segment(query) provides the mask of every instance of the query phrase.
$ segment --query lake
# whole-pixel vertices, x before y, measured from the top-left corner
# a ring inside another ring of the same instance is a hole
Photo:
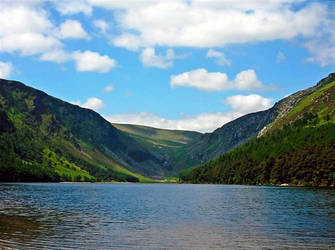
[[[335,189],[291,187],[268,187],[233,185],[142,184],[101,184],[23,183],[21,184],[0,184],[0,248],[37,249],[73,249],[108,249],[113,248],[136,249],[274,249],[300,248],[305,249],[335,249]]]

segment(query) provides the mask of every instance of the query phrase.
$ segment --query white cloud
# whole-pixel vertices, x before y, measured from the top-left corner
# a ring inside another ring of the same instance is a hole
[[[316,2],[304,0],[253,0],[247,1],[225,0],[221,1],[193,0],[188,1],[178,0],[165,1],[161,0],[138,1],[134,0],[113,1],[105,0],[90,0],[91,5],[114,10],[123,10],[115,17],[122,34],[112,38],[112,43],[116,46],[124,47],[130,50],[137,50],[141,48],[160,46],[175,47],[181,46],[188,47],[219,48],[230,44],[271,41],[279,39],[286,40],[297,38],[302,38],[302,42],[312,55],[306,61],[319,63],[322,67],[335,63],[335,47],[333,11],[322,1]],[[217,60],[218,64],[229,65],[229,60]]]
[[[93,21],[93,25],[97,28],[98,28],[101,33],[106,34],[107,30],[109,26],[107,22],[101,19],[98,19]]]
[[[47,13],[41,9],[33,8],[20,2],[13,3],[7,1],[3,2],[0,2],[0,51],[12,53],[14,52],[18,52],[22,55],[32,55],[41,53],[58,48],[63,46],[61,42],[57,38],[53,36],[53,32],[54,26],[48,19]]]
[[[7,78],[11,75],[13,68],[12,64],[9,62],[1,62],[0,60],[0,78]]]
[[[18,53],[22,55],[34,55],[62,49],[64,45],[59,39],[59,34],[50,17],[49,6],[54,7],[63,15],[71,15],[81,13],[91,15],[94,7],[101,7],[113,11],[117,30],[117,35],[113,29],[106,31],[106,24],[102,20],[93,24],[104,32],[112,44],[132,50],[159,47],[181,47],[221,48],[229,44],[271,41],[279,39],[287,40],[298,38],[312,55],[307,60],[325,66],[335,63],[335,45],[333,12],[325,3],[302,0],[258,0],[242,1],[228,0],[220,1],[192,0],[188,1],[182,0],[150,0],[146,1],[128,0],[118,1],[98,0],[0,0],[0,52]],[[82,30],[78,29],[71,33],[67,31],[62,32],[65,37],[75,37],[88,38],[87,32],[80,26]],[[218,58],[217,63],[227,65],[230,61]]]
[[[108,85],[104,87],[104,91],[106,92],[110,92],[114,90],[114,86],[112,85]]]
[[[40,60],[45,61],[49,61],[58,63],[62,63],[68,61],[74,61],[76,65],[76,70],[80,72],[89,72],[106,73],[108,72],[117,65],[117,62],[113,59],[106,55],[100,55],[99,53],[91,51],[87,51],[81,52],[82,51],[77,51],[70,53],[60,49],[54,49],[56,50],[51,50],[44,53],[40,56]]]
[[[101,7],[108,9],[131,9],[129,8],[135,9],[141,7],[149,6],[163,0],[147,0],[143,1],[135,0],[118,0],[114,1],[108,0],[89,0],[91,4],[96,6]],[[174,0],[169,0],[172,1]]]
[[[216,91],[223,90],[232,88],[230,83],[226,74],[218,72],[211,73],[204,69],[199,69],[187,72],[177,75],[171,75],[170,86],[173,87],[182,86],[195,87],[201,90],[208,91]]]
[[[5,5],[1,4],[0,21],[1,24],[0,29],[0,33],[2,36],[14,34],[31,33],[37,33],[46,32],[50,30],[53,26],[49,20],[48,20],[46,12],[42,10],[39,10],[20,5],[16,7],[13,5]]]
[[[286,58],[285,54],[281,51],[278,51],[276,59],[276,62],[279,63],[285,60]]]
[[[330,65],[335,64],[335,21],[334,16],[328,16],[328,18],[320,17],[322,24],[313,38],[305,42],[304,47],[308,49],[311,55],[306,61],[317,63],[324,67]]]
[[[139,49],[142,43],[139,36],[134,34],[128,33],[123,33],[122,35],[118,36],[114,39],[113,40],[113,44],[116,46],[127,48],[129,50],[135,51]]]
[[[235,88],[241,90],[265,90],[267,87],[261,83],[258,79],[256,74],[254,70],[250,69],[248,70],[242,71],[236,75],[236,77],[233,81],[233,88]]]
[[[202,0],[192,0],[192,1],[196,6],[201,7],[209,7],[218,9],[227,8],[234,8],[243,10],[247,11],[250,10],[261,9],[266,10],[277,9],[286,5],[286,6],[293,3],[299,3],[305,1],[303,0],[250,0],[246,1],[226,0],[219,1],[213,0],[214,1]]]
[[[66,20],[65,22],[61,24],[59,31],[59,36],[64,39],[69,38],[75,38],[79,39],[81,38],[85,39],[89,39],[89,36],[78,21],[74,20]]]
[[[260,82],[257,77],[255,71],[251,69],[243,71],[236,75],[236,77],[234,80],[230,81],[225,73],[217,72],[209,72],[204,69],[198,69],[191,71],[187,72],[177,75],[172,75],[170,81],[170,87],[176,87],[181,86],[194,87],[206,91],[217,91],[233,89],[246,90],[262,91],[263,90],[270,90],[275,88],[275,85],[265,85]]]
[[[209,49],[206,55],[207,58],[215,58],[217,59],[216,62],[218,65],[225,66],[230,66],[231,64],[231,60],[227,58],[226,57],[224,53],[213,49]]]
[[[58,40],[53,37],[49,36],[45,36],[41,34],[35,33],[23,33],[19,34],[7,35],[0,39],[0,51],[11,52],[20,52],[24,56],[32,55],[41,53],[46,52],[50,50],[55,49],[61,46],[61,44]]]
[[[116,60],[112,59],[106,55],[101,55],[95,52],[89,51],[79,52],[81,51],[75,51],[72,55],[74,60],[76,61],[76,66],[77,70],[81,72],[86,71],[102,73],[106,73],[116,66]]]
[[[311,3],[297,9],[292,6],[293,1],[272,1],[268,4],[263,0],[261,5],[254,1],[157,1],[146,4],[140,4],[135,8],[129,6],[129,2],[119,6],[125,9],[117,18],[123,33],[115,39],[114,45],[129,48],[139,47],[167,46],[172,47],[177,46],[200,47],[222,47],[228,44],[266,41],[270,41],[278,39],[291,39],[300,36],[307,38],[313,36],[320,24],[320,16],[323,16],[327,11],[324,5],[317,3]],[[101,6],[112,8],[118,8],[115,6],[107,6],[106,1],[99,1]],[[129,39],[132,35],[135,39]]]
[[[147,48],[142,51],[142,52],[139,57],[143,65],[147,67],[167,68],[172,66],[173,64],[173,60],[176,59],[184,58],[185,56],[181,55],[183,56],[176,55],[172,49],[167,50],[165,55],[160,54],[156,54],[155,49],[153,48]]]
[[[81,12],[85,14],[86,15],[90,16],[92,12],[92,8],[91,4],[88,1],[84,0],[52,0],[53,4],[54,3],[57,10],[58,11],[63,15],[71,15],[76,14]]]
[[[272,105],[272,99],[262,97],[262,96],[254,94],[250,94],[252,95],[237,95],[226,98],[225,102],[230,105],[231,105],[233,110],[238,113],[245,114],[253,112],[265,110],[271,107]]]
[[[44,53],[40,56],[40,60],[45,61],[55,62],[58,63],[62,63],[72,59],[71,55],[70,54],[66,52],[61,49],[57,49],[49,51],[48,51]]]
[[[311,52],[312,56],[305,59],[309,62],[314,62],[319,64],[323,67],[330,65],[335,64],[335,48],[334,43],[327,41],[323,41],[320,43],[316,41],[310,41],[304,45]]]
[[[84,108],[91,109],[95,111],[98,111],[104,108],[105,106],[101,99],[94,97],[90,97],[89,99],[88,97],[85,103],[80,103],[82,102],[78,101],[71,102],[72,104],[80,106]]]

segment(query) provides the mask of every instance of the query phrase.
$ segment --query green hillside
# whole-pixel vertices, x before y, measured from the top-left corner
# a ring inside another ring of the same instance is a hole
[[[315,185],[332,185],[334,173],[333,156],[334,151],[335,91],[335,74],[331,74],[315,86],[298,92],[280,101],[268,110],[249,114],[228,123],[211,133],[203,134],[196,132],[159,129],[136,125],[124,124],[111,124],[95,112],[60,100],[16,81],[0,80],[0,181],[113,181],[150,182],[154,179],[162,179],[175,176],[182,171],[180,180],[188,182],[271,184],[289,183]],[[184,170],[193,166],[200,167]]]
[[[319,125],[335,119],[335,81],[326,81],[320,82],[317,86],[319,87],[312,93],[305,98],[288,113],[288,114],[272,123],[267,130],[267,134],[287,126],[291,125],[294,123],[304,123],[306,119],[313,125]]]
[[[172,177],[177,176],[180,170],[184,169],[190,166],[190,162],[185,162],[186,157],[187,153],[186,148],[191,145],[197,142],[202,136],[202,134],[198,132],[172,130],[160,129],[149,127],[136,125],[122,124],[112,124],[117,128],[126,133],[130,136],[135,140],[140,143],[158,158],[161,159],[161,171],[159,175],[153,177],[157,178],[161,178],[161,176],[168,177]]]
[[[185,145],[194,141],[200,137],[202,133],[190,131],[172,130],[154,128],[145,126],[128,124],[117,124],[113,123],[113,126],[122,131],[127,133],[132,136],[132,137],[157,147],[166,147],[177,148]]]
[[[280,118],[285,116],[295,108],[298,103],[306,97],[318,89],[326,83],[335,78],[332,74],[325,79],[320,81],[316,86],[303,90],[297,92],[279,101],[271,108],[267,110],[248,114],[225,124],[211,133],[207,133],[202,135],[195,141],[186,145],[171,156],[171,164],[176,169],[182,170],[186,167],[190,167],[203,164],[216,158],[255,137],[268,131],[270,127],[269,125]]]
[[[251,140],[231,151],[222,155],[218,158],[200,166],[181,172],[180,179],[185,182],[202,183],[259,184],[276,184],[289,183],[301,185],[328,186],[335,185],[335,79],[335,75],[331,74],[329,77],[322,81],[306,96],[301,100],[284,115],[280,117],[268,126],[262,136]]]
[[[141,173],[150,173],[152,164],[159,164],[159,160],[138,142],[115,128],[94,111],[86,109],[67,103],[15,81],[0,80],[0,181],[135,181],[150,181],[150,179],[142,177]]]

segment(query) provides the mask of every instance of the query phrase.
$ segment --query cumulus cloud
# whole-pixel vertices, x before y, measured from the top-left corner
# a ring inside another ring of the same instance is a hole
[[[80,72],[87,72],[106,73],[108,72],[117,65],[117,62],[113,59],[106,55],[101,55],[97,52],[89,51],[88,50],[83,52],[77,51],[70,53],[65,51],[61,49],[56,49],[44,53],[40,56],[40,60],[44,61],[48,61],[52,62],[61,63],[68,61],[74,61],[76,65],[76,70]]]
[[[256,74],[254,70],[250,69],[248,70],[242,71],[236,75],[236,76],[232,83],[232,88],[235,88],[241,90],[265,90],[269,87],[264,85],[258,79]]]
[[[114,90],[114,86],[112,85],[108,85],[104,87],[104,91],[106,92],[110,92]]]
[[[58,11],[63,15],[71,15],[79,13],[83,13],[86,15],[90,16],[92,12],[92,5],[86,0],[52,0],[53,4],[54,3],[57,10]]]
[[[62,47],[62,43],[57,38],[53,36],[53,24],[48,20],[47,13],[43,10],[30,7],[19,2],[15,5],[6,1],[0,3],[0,52],[10,52],[8,53],[18,52],[22,55],[32,55],[42,53],[57,48]]]
[[[177,75],[172,75],[170,81],[170,86],[173,87],[182,86],[195,87],[201,90],[208,91],[216,91],[223,90],[232,88],[230,83],[226,74],[218,72],[211,73],[204,69],[197,69],[192,71],[187,72]]]
[[[198,69],[191,71],[187,72],[177,75],[172,75],[170,79],[170,86],[173,87],[183,86],[190,87],[194,87],[204,91],[217,91],[233,89],[244,90],[251,90],[258,91],[274,89],[277,86],[273,85],[265,85],[260,81],[258,79],[255,71],[251,69],[243,71],[236,75],[234,80],[230,81],[225,73],[217,72],[209,72],[204,69]]]
[[[77,70],[81,72],[86,71],[91,72],[106,73],[116,66],[116,61],[108,56],[106,55],[101,55],[98,53],[90,51],[86,51],[82,52],[81,51],[77,51],[72,54],[73,58],[75,61]]]
[[[262,96],[256,94],[253,94],[249,95],[237,95],[226,98],[225,102],[230,105],[234,111],[243,114],[245,114],[253,112],[265,110],[271,107],[272,105],[272,99],[262,97]]]
[[[209,49],[206,55],[207,58],[213,58],[217,59],[216,62],[218,65],[225,66],[230,66],[231,64],[231,60],[227,58],[226,57],[224,53],[213,49]]]
[[[3,0],[0,3],[0,52],[18,53],[22,55],[32,55],[45,53],[63,48],[64,44],[59,39],[56,28],[49,17],[49,13],[45,3],[49,3],[63,15],[71,15],[81,13],[91,15],[94,7],[106,8],[116,13],[114,20],[118,28],[117,33],[112,33],[116,30],[106,31],[106,25],[101,21],[93,24],[106,34],[106,37],[111,40],[112,44],[132,50],[159,47],[178,47],[219,48],[230,44],[271,41],[279,39],[287,40],[298,38],[311,55],[306,61],[318,63],[323,66],[335,64],[334,48],[335,41],[333,28],[334,24],[333,12],[325,3],[302,0],[264,0],[236,1],[232,0],[218,1],[192,0],[188,1],[180,0],[150,0],[146,1],[128,0],[118,1],[96,0]],[[64,37],[89,38],[84,30],[77,29],[74,35],[64,30]],[[217,63],[229,65],[229,59],[225,60],[218,58]]]
[[[78,21],[74,20],[66,20],[65,22],[61,24],[59,31],[59,35],[62,39],[71,38],[75,38],[79,39],[81,38],[85,39],[89,39],[89,36]]]
[[[71,52],[64,51],[64,45],[59,39],[72,38],[82,38],[89,39],[89,36],[78,21],[70,19],[61,24],[59,28],[50,22],[47,12],[42,8],[45,1],[41,0],[22,1],[20,0],[15,1],[15,5],[12,1],[5,0],[0,2],[0,52],[17,53],[23,56],[39,55],[40,60],[61,63],[68,61],[75,61],[77,71],[88,71],[101,73],[105,73],[116,66],[116,61],[108,56],[99,54],[88,50],[83,52],[79,51]],[[50,0],[56,7],[69,2],[69,8],[76,5],[78,1],[56,1]],[[79,13],[65,8],[63,14],[72,14]],[[86,14],[90,14],[87,10]]]
[[[191,47],[216,48],[225,46],[229,44],[270,41],[279,39],[286,40],[297,38],[302,38],[303,46],[308,49],[311,54],[307,61],[319,63],[322,67],[335,63],[334,28],[333,12],[322,2],[317,2],[302,0],[261,0],[239,1],[232,0],[218,1],[192,0],[188,1],[178,0],[165,1],[159,0],[138,1],[134,0],[113,1],[103,0],[89,0],[91,5],[112,10],[123,10],[117,16],[116,20],[121,28],[121,34],[111,39],[114,45],[133,50],[137,50],[141,48],[159,46],[178,47],[176,46]],[[219,64],[230,65],[228,60],[217,60]]]
[[[40,60],[45,61],[55,62],[58,63],[62,63],[72,59],[71,55],[63,50],[61,49],[56,49],[54,50],[48,51],[44,53],[40,56]]]
[[[102,34],[106,34],[108,27],[109,26],[107,22],[101,19],[96,19],[98,20],[94,20],[93,23],[94,26],[99,29],[99,30]]]
[[[137,35],[129,33],[123,33],[123,34],[113,39],[113,44],[116,46],[123,47],[129,50],[134,51],[138,50],[142,45],[142,43],[140,37]]]
[[[151,47],[156,45],[173,47],[177,46],[200,47],[222,47],[228,44],[266,41],[270,41],[278,39],[291,39],[299,36],[306,37],[312,37],[315,33],[320,24],[320,17],[326,13],[326,7],[319,3],[313,3],[307,4],[299,9],[293,8],[292,3],[297,1],[259,1],[263,3],[258,5],[257,1],[155,1],[144,4],[140,4],[136,7],[130,7],[128,2],[117,6],[112,4],[107,6],[106,1],[96,0],[95,4],[111,8],[125,8],[124,12],[118,16],[117,20],[120,24],[123,32],[119,37],[115,38],[114,45],[129,48],[134,48],[139,46],[146,47]],[[135,39],[128,39],[132,36]]]
[[[83,107],[84,108],[91,109],[95,111],[98,111],[104,108],[105,106],[105,105],[101,99],[94,97],[90,97],[89,99],[88,97],[85,103],[81,103],[80,101],[75,101],[70,103]]]
[[[319,18],[322,20],[322,24],[315,35],[311,40],[305,42],[304,47],[308,49],[311,55],[306,61],[317,63],[324,67],[330,65],[335,64],[335,28],[334,30],[335,24],[335,19],[328,16],[328,19],[324,16]]]
[[[139,57],[143,65],[147,67],[155,67],[164,69],[172,66],[173,64],[173,60],[176,59],[184,58],[186,56],[182,56],[176,55],[172,49],[167,50],[165,55],[160,54],[156,54],[155,49],[153,48],[147,48],[142,51],[142,52]]]
[[[89,0],[92,5],[104,8],[113,10],[114,9],[137,9],[137,8],[149,6],[158,2],[163,1],[161,0],[148,0],[144,1],[132,0],[113,1],[109,0]],[[173,1],[175,0],[170,0]]]
[[[13,67],[11,63],[9,62],[1,62],[0,60],[0,78],[8,78],[11,74],[13,70]]]

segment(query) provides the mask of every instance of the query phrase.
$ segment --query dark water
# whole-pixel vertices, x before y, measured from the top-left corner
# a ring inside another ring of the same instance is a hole
[[[107,184],[0,184],[0,248],[41,249],[108,249],[112,248],[131,249],[246,249],[285,249],[289,248],[314,249],[335,249],[335,190],[327,189],[239,186],[223,185]]]

